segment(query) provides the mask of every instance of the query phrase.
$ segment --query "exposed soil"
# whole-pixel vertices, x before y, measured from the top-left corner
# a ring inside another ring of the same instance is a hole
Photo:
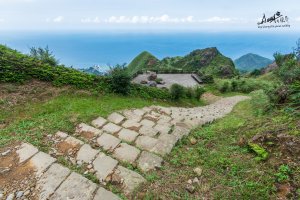
[[[58,152],[64,155],[68,155],[75,151],[77,151],[79,149],[78,145],[74,145],[69,143],[65,141],[61,141],[63,142],[59,142],[57,145],[57,148]],[[72,152],[69,151],[72,150]]]
[[[201,99],[205,101],[206,103],[210,104],[215,102],[221,99],[223,97],[217,96],[209,92],[207,92],[205,93],[201,96]]]
[[[9,194],[14,193],[21,191],[25,194],[27,198],[33,199],[37,199],[37,194],[38,194],[35,190],[36,181],[37,181],[34,175],[35,171],[34,167],[28,162],[23,163],[19,165],[19,158],[16,152],[16,148],[19,144],[15,143],[1,149],[0,148],[0,152],[5,152],[9,150],[10,151],[6,156],[0,155],[0,193],[4,194],[4,196],[8,196]]]

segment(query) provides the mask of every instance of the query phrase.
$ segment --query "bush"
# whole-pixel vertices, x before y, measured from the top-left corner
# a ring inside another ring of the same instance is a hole
[[[150,99],[162,99],[164,100],[171,99],[171,95],[168,89],[163,89],[152,87],[145,86],[138,84],[132,84],[130,87],[130,95],[135,96],[139,96],[143,98]]]
[[[199,86],[199,88],[198,86],[195,90],[195,97],[198,99],[202,98],[201,97],[206,91],[204,87]]]
[[[270,109],[270,102],[269,98],[266,93],[262,90],[258,90],[250,93],[251,97],[251,101],[250,101],[254,109],[255,114],[257,115],[261,115],[263,114]]]
[[[110,82],[110,87],[112,91],[117,93],[125,95],[129,93],[130,91],[130,85],[131,77],[128,72],[125,66],[126,65],[118,65],[113,68],[112,67],[108,75]]]
[[[186,97],[191,99],[195,97],[195,90],[193,88],[189,87],[185,89],[185,95]]]
[[[173,84],[170,89],[170,91],[172,99],[177,100],[184,97],[185,95],[185,88],[182,86],[178,84]]]
[[[224,93],[229,91],[230,87],[229,86],[229,81],[228,83],[227,81],[223,83],[219,89],[220,92]]]

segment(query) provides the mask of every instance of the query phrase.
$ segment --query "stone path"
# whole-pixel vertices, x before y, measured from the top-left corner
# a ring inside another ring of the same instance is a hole
[[[203,124],[209,123],[230,113],[234,106],[239,102],[248,98],[243,96],[236,96],[221,99],[210,105],[202,107],[191,108],[187,108],[152,106],[139,109],[126,110],[113,113],[106,118],[99,117],[88,124],[82,123],[77,126],[75,134],[72,136],[63,132],[58,132],[48,138],[52,143],[52,147],[49,153],[50,155],[39,151],[31,145],[25,143],[16,151],[19,157],[20,165],[24,162],[30,162],[36,171],[35,175],[38,181],[37,187],[40,194],[38,199],[119,199],[119,197],[102,187],[109,183],[118,186],[127,197],[138,187],[147,180],[140,174],[159,168],[163,165],[163,157],[170,153],[176,142],[184,136],[188,135],[191,129]],[[72,165],[85,170],[84,174],[90,174],[96,176],[99,180],[101,184],[95,184],[81,175],[71,171],[67,168],[62,166],[56,162],[56,158],[62,158]],[[138,168],[137,172],[127,168],[129,164]]]

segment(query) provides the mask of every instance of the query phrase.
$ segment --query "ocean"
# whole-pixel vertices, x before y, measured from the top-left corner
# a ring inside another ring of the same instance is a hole
[[[143,51],[148,51],[160,59],[169,56],[182,56],[187,54],[193,50],[209,47],[217,47],[221,53],[233,59],[235,59],[247,53],[253,53],[261,55],[272,59],[273,52],[290,53],[298,38],[300,38],[300,33],[257,33],[237,32],[215,33],[143,33],[116,33],[77,32],[0,32],[0,43],[25,53],[29,53],[29,47],[44,47],[48,45],[50,49],[62,64],[76,68],[87,68],[96,65],[103,66],[104,69],[117,64],[129,63],[137,54]]]

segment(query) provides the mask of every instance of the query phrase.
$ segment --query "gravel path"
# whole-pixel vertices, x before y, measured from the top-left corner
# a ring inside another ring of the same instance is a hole
[[[121,190],[124,195],[129,196],[138,186],[146,181],[142,174],[152,170],[158,170],[163,164],[163,157],[170,153],[175,144],[184,136],[188,135],[193,128],[213,121],[224,116],[232,111],[233,107],[239,102],[249,98],[244,96],[235,96],[223,98],[207,106],[191,108],[167,107],[155,106],[145,107],[141,109],[126,110],[113,113],[106,118],[99,117],[88,124],[82,123],[77,126],[75,134],[71,135],[63,132],[57,132],[56,134],[48,136],[48,140],[53,144],[51,149],[48,154],[41,152],[35,147],[29,144],[25,143],[16,148],[16,152],[19,158],[17,165],[21,166],[29,162],[36,172],[31,175],[38,181],[36,181],[33,193],[38,195],[38,199],[76,199],[80,200],[91,199],[119,199],[119,197],[112,192],[105,189],[105,185],[109,183],[114,185]],[[95,184],[80,174],[73,172],[69,169],[57,163],[57,157],[62,157],[73,166],[84,169],[84,174],[92,174],[99,179],[100,184]],[[13,193],[5,193],[5,186],[4,188],[0,188],[0,196],[16,195],[23,188],[15,188]],[[132,170],[132,168],[127,168],[129,164],[139,170]],[[4,158],[10,155],[5,154]],[[4,191],[1,195],[1,189]]]

